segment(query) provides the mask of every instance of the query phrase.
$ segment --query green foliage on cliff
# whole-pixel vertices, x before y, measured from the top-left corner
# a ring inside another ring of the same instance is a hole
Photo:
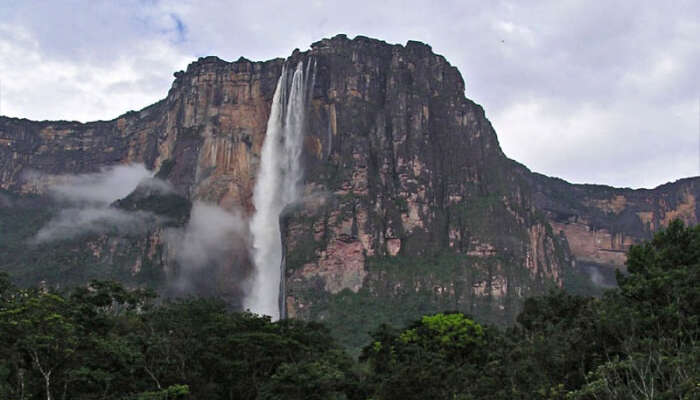
[[[425,304],[406,305],[416,313],[424,312],[411,322],[377,326],[366,341],[359,360],[354,360],[337,344],[324,325],[293,320],[275,322],[249,313],[231,313],[221,301],[208,299],[185,299],[155,303],[152,291],[127,289],[113,282],[98,282],[66,292],[16,288],[5,274],[0,275],[0,398],[25,398],[134,399],[444,399],[550,399],[573,400],[614,399],[700,399],[700,286],[700,227],[688,228],[676,221],[646,244],[631,247],[628,264],[629,274],[618,276],[619,288],[609,290],[600,298],[579,297],[560,291],[527,299],[514,327],[503,329],[458,312],[425,311],[438,305],[427,298]],[[376,308],[376,304],[361,304],[369,297],[341,291],[339,305]],[[366,327],[371,315],[358,313],[367,319],[345,321]],[[385,264],[381,271],[392,271]]]
[[[147,255],[148,232],[126,232],[119,234],[100,234],[87,231],[72,237],[62,237],[58,235],[50,240],[42,241],[35,240],[40,229],[51,225],[51,220],[60,220],[62,205],[49,198],[29,195],[20,196],[0,191],[0,260],[0,270],[10,274],[16,284],[26,287],[42,282],[52,287],[70,287],[84,284],[93,279],[111,279],[132,285],[141,285],[158,288],[164,284],[163,267],[159,264],[161,245],[156,246],[155,252]],[[130,210],[148,211],[159,215],[164,226],[181,223],[189,215],[190,203],[179,196],[170,194],[159,196],[136,196],[132,194],[120,202],[121,207]]]
[[[26,286],[46,281],[61,285],[75,285],[89,280],[91,273],[93,278],[99,276],[95,268],[84,268],[89,265],[93,267],[97,261],[86,244],[85,237],[74,239],[37,243],[33,240],[38,231],[58,214],[58,207],[50,200],[34,196],[8,196],[12,204],[0,207],[0,270],[10,273],[16,283]],[[119,278],[102,269],[99,273],[106,277]]]
[[[369,332],[382,324],[402,326],[425,315],[448,310],[469,313],[480,321],[505,327],[514,320],[521,308],[521,299],[511,287],[505,287],[503,297],[483,295],[476,292],[504,283],[492,281],[493,271],[502,271],[513,287],[524,281],[530,285],[528,272],[508,267],[511,263],[497,256],[485,257],[470,256],[447,251],[421,256],[400,255],[392,257],[370,257],[367,261],[368,276],[363,287],[356,292],[347,289],[335,294],[320,290],[309,290],[302,293],[296,291],[295,296],[315,305],[310,312],[309,318],[323,321],[329,328],[335,338],[355,355],[370,338]]]

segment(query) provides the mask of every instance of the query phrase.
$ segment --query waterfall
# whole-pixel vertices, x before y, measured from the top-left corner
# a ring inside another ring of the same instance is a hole
[[[304,135],[307,100],[313,87],[315,76],[315,62],[311,73],[311,60],[308,60],[305,71],[303,62],[298,63],[293,73],[284,66],[275,91],[261,154],[261,161],[253,195],[253,202],[256,210],[250,223],[250,229],[252,236],[252,258],[255,265],[249,292],[244,302],[244,307],[255,313],[271,316],[273,320],[279,319],[284,302],[280,295],[283,290],[283,268],[281,236],[279,218],[285,207],[299,200],[301,182],[303,173],[300,160]],[[311,74],[311,86],[307,85]]]

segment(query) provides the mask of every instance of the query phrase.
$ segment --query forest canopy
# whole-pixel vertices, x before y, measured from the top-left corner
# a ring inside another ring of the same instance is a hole
[[[65,291],[14,287],[8,275],[0,275],[0,399],[444,399],[700,399],[700,320],[700,227],[686,227],[676,220],[651,240],[629,249],[626,274],[617,274],[619,288],[609,290],[600,298],[574,296],[561,291],[527,299],[514,327],[505,329],[480,323],[462,313],[446,312],[427,315],[403,327],[384,325],[375,330],[356,361],[339,345],[322,324],[291,319],[274,322],[255,314],[231,312],[222,300],[198,298],[158,300],[152,291],[126,288],[115,282],[94,281],[90,285]]]

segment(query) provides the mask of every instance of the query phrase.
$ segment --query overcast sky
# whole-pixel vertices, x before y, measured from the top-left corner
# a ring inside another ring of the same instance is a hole
[[[113,118],[129,110],[141,108],[166,96],[175,72],[200,56],[215,55],[230,61],[242,56],[256,61],[289,56],[294,48],[307,49],[312,42],[340,33],[369,36],[400,44],[412,39],[425,42],[459,68],[466,82],[466,96],[483,105],[506,154],[536,171],[578,183],[597,183],[631,187],[650,187],[700,173],[700,3],[696,1],[532,1],[403,1],[202,1],[121,0],[117,1],[0,1],[0,114],[33,119],[64,119],[84,121]]]

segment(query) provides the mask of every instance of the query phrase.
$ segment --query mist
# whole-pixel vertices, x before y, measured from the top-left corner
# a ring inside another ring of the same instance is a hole
[[[29,244],[38,244],[61,240],[67,240],[87,234],[102,234],[106,233],[123,234],[133,234],[143,232],[163,220],[152,213],[140,211],[127,211],[109,206],[117,200],[126,197],[139,185],[145,185],[158,191],[170,191],[169,184],[163,181],[151,178],[153,174],[141,163],[102,168],[100,172],[76,175],[50,175],[31,172],[25,175],[25,179],[39,187],[46,185],[46,193],[58,203],[61,207],[57,214],[43,226],[31,240]]]
[[[224,296],[235,308],[240,308],[240,303],[245,293],[244,283],[250,271],[250,263],[248,255],[249,241],[248,223],[238,211],[227,211],[216,205],[202,202],[194,202],[189,221],[183,228],[171,228],[165,231],[165,240],[169,253],[175,261],[177,267],[170,273],[168,294],[175,296],[190,294],[209,296]]]
[[[141,181],[154,175],[142,164],[132,164],[101,168],[101,172],[79,175],[65,175],[57,177],[61,183],[49,187],[49,194],[56,199],[71,203],[109,204],[126,196],[134,190]]]
[[[35,244],[71,239],[86,234],[101,234],[108,233],[122,235],[140,233],[159,222],[160,218],[152,213],[138,211],[133,213],[113,208],[105,208],[72,208],[61,210],[58,215],[53,218],[39,230],[30,243]]]
[[[597,264],[581,263],[581,267],[583,272],[587,275],[590,280],[595,286],[603,289],[607,289],[616,287],[616,283],[615,272],[608,267],[596,265]]]
[[[145,233],[171,220],[147,211],[122,209],[114,206],[115,202],[128,196],[135,191],[145,195],[167,195],[175,192],[168,182],[153,177],[153,173],[140,164],[133,164],[104,168],[95,173],[76,175],[50,175],[31,172],[25,175],[25,180],[54,200],[59,207],[57,213],[30,239],[29,244],[36,245],[56,241],[73,239],[88,234],[102,234],[125,235]],[[167,267],[166,295],[172,296],[195,295],[224,297],[234,308],[241,308],[241,303],[246,291],[244,285],[250,273],[248,221],[237,211],[227,211],[216,205],[196,201],[192,206],[189,219],[184,226],[167,228],[162,232],[166,247]]]

